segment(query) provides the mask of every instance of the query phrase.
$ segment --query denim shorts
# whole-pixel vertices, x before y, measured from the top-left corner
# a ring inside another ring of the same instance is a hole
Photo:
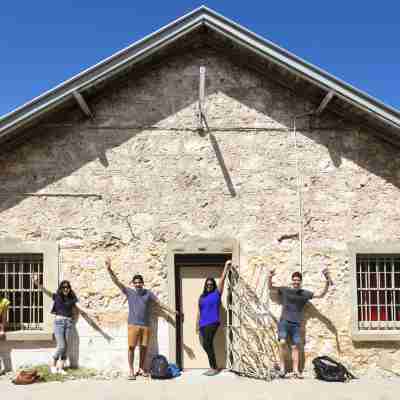
[[[300,323],[288,321],[286,320],[280,320],[278,324],[278,339],[282,339],[287,340],[289,336],[293,345],[298,345],[301,343],[301,334]]]

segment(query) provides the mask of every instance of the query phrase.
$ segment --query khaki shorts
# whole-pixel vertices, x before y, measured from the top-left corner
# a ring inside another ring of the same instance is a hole
[[[141,346],[148,346],[150,338],[151,333],[149,327],[144,326],[132,325],[128,325],[128,346],[131,347],[135,347],[139,344]]]

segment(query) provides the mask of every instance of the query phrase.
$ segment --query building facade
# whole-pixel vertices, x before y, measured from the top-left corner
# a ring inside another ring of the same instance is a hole
[[[196,303],[186,303],[180,268],[190,265],[198,268],[200,280],[210,265],[220,265],[232,255],[237,265],[245,296],[228,300],[228,320],[244,329],[254,323],[254,331],[241,333],[248,354],[232,356],[229,342],[225,354],[226,363],[245,363],[250,369],[276,360],[275,326],[280,306],[268,296],[265,281],[269,268],[276,268],[276,284],[288,285],[291,273],[302,268],[305,288],[316,291],[323,287],[322,267],[329,266],[335,284],[324,299],[312,301],[306,310],[304,351],[306,369],[314,356],[328,354],[361,371],[383,362],[395,371],[399,366],[400,300],[400,162],[397,156],[398,113],[307,64],[300,70],[300,60],[264,40],[203,7],[1,119],[2,150],[0,157],[2,190],[0,216],[0,288],[12,302],[9,330],[5,341],[0,342],[0,351],[13,369],[28,363],[47,362],[53,350],[51,302],[33,288],[28,278],[34,271],[42,274],[45,284],[54,290],[61,279],[69,279],[84,306],[99,312],[98,322],[79,318],[71,362],[104,369],[125,369],[127,342],[127,305],[104,268],[104,258],[110,255],[116,273],[127,285],[135,272],[143,275],[146,283],[168,306],[186,309],[184,322],[153,311],[152,353],[162,353],[188,366],[191,361],[189,343],[190,307],[196,312]],[[256,360],[262,346],[267,360]],[[263,46],[269,57],[263,57],[256,45]],[[244,323],[254,310],[254,318]],[[234,315],[240,307],[241,318]]]

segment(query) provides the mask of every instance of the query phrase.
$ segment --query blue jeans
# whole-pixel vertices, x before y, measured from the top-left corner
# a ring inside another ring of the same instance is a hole
[[[301,342],[301,334],[300,323],[293,322],[285,320],[280,320],[278,324],[278,339],[287,340],[288,337],[290,337],[293,345],[299,345]]]
[[[60,360],[66,360],[67,348],[71,338],[73,324],[72,319],[66,319],[55,319],[54,324],[54,333],[56,341],[57,347],[53,357],[55,361]]]

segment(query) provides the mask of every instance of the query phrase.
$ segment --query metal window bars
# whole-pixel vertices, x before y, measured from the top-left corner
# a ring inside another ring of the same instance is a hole
[[[273,364],[277,362],[279,355],[277,351],[275,332],[270,322],[268,289],[267,288],[267,270],[261,265],[256,265],[250,284],[240,274],[240,267],[233,267],[229,270],[227,282],[228,299],[227,304],[227,351],[228,369],[240,375],[267,380],[271,380],[272,376],[271,372]]]
[[[358,315],[358,328],[361,330],[387,330],[400,329],[400,254],[359,254],[356,258],[357,303]]]
[[[43,294],[39,289],[34,287],[31,279],[33,274],[37,274],[41,283],[43,283],[43,275],[44,271],[42,254],[0,254],[0,293],[10,301],[7,318],[8,324],[8,330],[14,331],[19,330],[43,330]]]

